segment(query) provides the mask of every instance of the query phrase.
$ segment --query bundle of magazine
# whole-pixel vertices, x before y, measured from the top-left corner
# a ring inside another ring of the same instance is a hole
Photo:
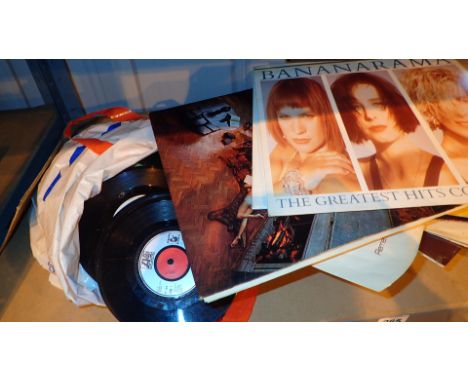
[[[310,266],[373,290],[381,291],[398,279],[410,266],[419,249],[439,264],[444,265],[466,245],[467,230],[468,176],[468,74],[455,60],[375,60],[332,63],[300,63],[254,70],[254,89],[149,114],[192,270],[201,297],[210,302],[305,267]]]

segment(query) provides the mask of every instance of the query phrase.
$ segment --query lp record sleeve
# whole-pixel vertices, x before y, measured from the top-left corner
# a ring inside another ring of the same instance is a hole
[[[215,321],[220,319],[228,309],[233,296],[208,304],[202,301],[197,291],[186,253],[181,233],[178,227],[173,205],[168,194],[145,196],[135,201],[116,215],[102,236],[98,249],[96,265],[96,276],[104,301],[119,321]]]
[[[102,184],[101,192],[84,203],[83,213],[80,219],[79,226],[80,252],[80,263],[90,276],[96,279],[95,268],[96,249],[101,235],[103,231],[111,222],[117,213],[134,201],[145,196],[167,194],[168,192],[166,181],[158,153],[149,156],[133,166],[121,172]]]

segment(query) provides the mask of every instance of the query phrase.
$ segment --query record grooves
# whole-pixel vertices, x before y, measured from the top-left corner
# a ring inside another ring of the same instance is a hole
[[[99,241],[100,236],[104,228],[108,226],[116,213],[120,211],[125,204],[129,202],[134,198],[150,195],[168,193],[167,185],[160,161],[159,154],[156,153],[144,159],[130,168],[123,171],[112,178],[104,182],[100,193],[84,203],[84,209],[79,224],[80,254],[80,262],[84,269],[95,279],[95,251]]]
[[[155,153],[103,183],[100,193],[85,202],[83,214],[79,223],[80,251],[80,262],[84,269],[98,282],[104,301],[115,317],[121,321],[214,321],[220,319],[228,309],[233,297],[227,298],[212,304],[203,303],[197,292],[182,238],[177,223],[175,213],[158,153]]]
[[[102,236],[97,252],[96,276],[104,300],[111,311],[120,321],[214,321],[222,318],[232,300],[232,296],[209,305],[200,300],[186,256],[182,237],[178,228],[173,206],[168,194],[144,196],[136,201],[116,215]],[[166,277],[160,277],[162,272]]]

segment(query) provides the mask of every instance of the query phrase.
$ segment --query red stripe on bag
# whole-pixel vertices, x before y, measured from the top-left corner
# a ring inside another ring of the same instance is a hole
[[[95,117],[100,116],[106,117],[116,121],[120,121],[121,122],[133,120],[142,119],[143,116],[125,107],[112,107],[114,108],[105,109],[87,114],[68,123],[64,131],[64,136],[82,144],[98,155],[100,155],[113,145],[111,143],[106,141],[102,141],[98,139],[76,139],[72,137],[72,128],[80,123]]]
[[[98,155],[100,155],[103,153],[113,145],[112,143],[106,141],[102,141],[97,139],[73,139],[74,141],[83,145]]]
[[[251,315],[256,301],[256,297],[258,293],[258,287],[254,287],[237,293],[230,306],[223,317],[218,321],[223,322],[243,322],[248,321]]]

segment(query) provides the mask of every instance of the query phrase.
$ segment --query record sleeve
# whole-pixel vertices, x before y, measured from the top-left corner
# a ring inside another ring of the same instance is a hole
[[[448,265],[451,260],[461,251],[463,247],[459,245],[444,238],[425,232],[419,249],[423,255],[440,266],[444,266]]]
[[[199,292],[206,301],[211,301],[293,271],[325,260],[373,241],[378,241],[385,235],[400,232],[411,224],[416,225],[443,213],[452,207],[446,206],[436,206],[408,209],[382,210],[353,213],[340,213],[298,216],[268,217],[265,210],[254,210],[251,205],[252,159],[252,91],[245,91],[150,114],[151,120],[175,209]]]
[[[324,64],[300,63],[255,70],[254,100],[256,104],[260,164],[263,170],[264,195],[270,216],[434,206],[468,203],[467,169],[468,123],[467,71],[456,60],[380,60],[354,61]]]

